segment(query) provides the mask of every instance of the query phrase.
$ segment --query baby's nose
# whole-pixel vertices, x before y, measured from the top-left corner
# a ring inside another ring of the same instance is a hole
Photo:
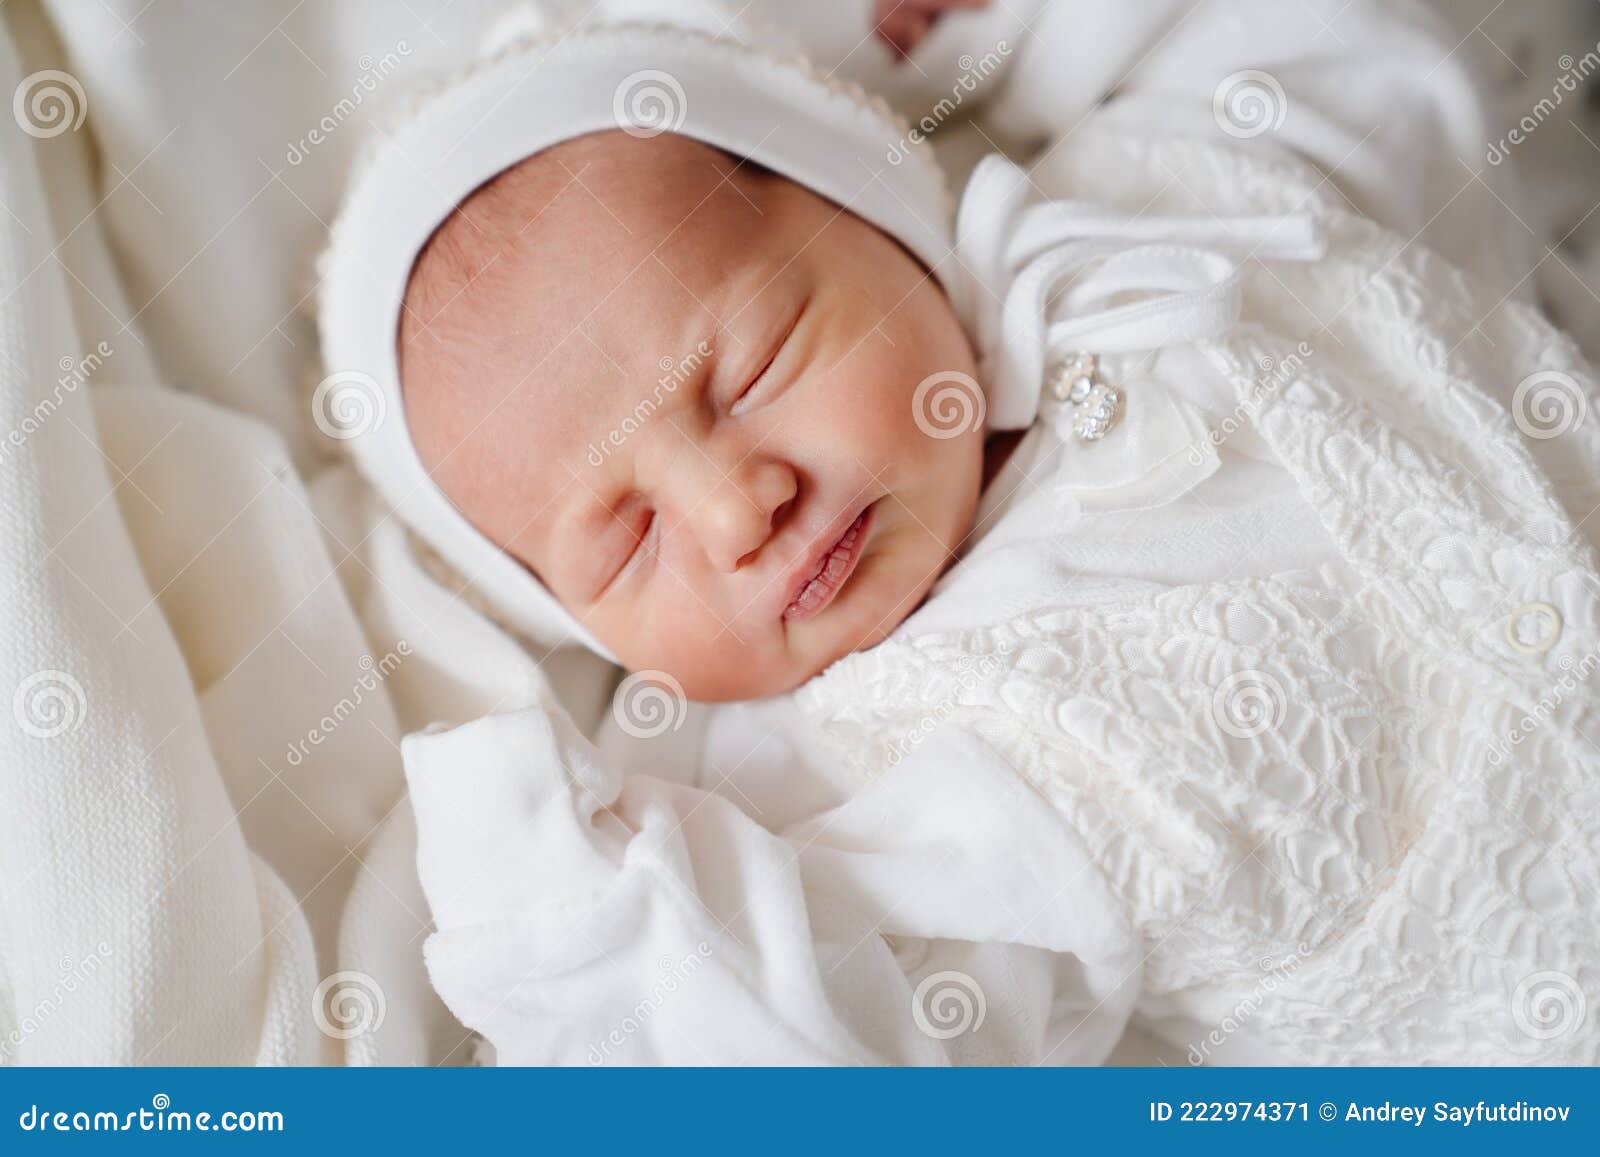
[[[798,489],[798,480],[793,469],[781,462],[766,460],[743,463],[717,482],[691,515],[704,550],[713,566],[720,571],[731,573],[737,570],[766,543],[785,518]]]

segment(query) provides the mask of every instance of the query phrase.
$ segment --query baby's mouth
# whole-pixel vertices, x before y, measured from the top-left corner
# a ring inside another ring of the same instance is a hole
[[[799,589],[782,613],[782,618],[789,622],[803,621],[817,615],[831,603],[849,579],[863,552],[875,503],[864,508],[831,545],[826,548],[802,576]]]

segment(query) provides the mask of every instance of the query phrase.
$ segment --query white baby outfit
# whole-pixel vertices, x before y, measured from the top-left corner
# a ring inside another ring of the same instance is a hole
[[[1416,1063],[1600,1061],[1599,705],[1600,619],[1592,511],[1600,502],[1600,422],[1580,420],[1596,384],[1572,344],[1511,293],[1495,248],[1456,248],[1449,263],[1418,238],[1436,219],[1385,185],[1358,127],[1387,117],[1424,123],[1445,152],[1473,129],[1438,112],[1460,93],[1421,26],[1357,4],[1341,28],[1375,66],[1361,101],[1288,49],[1307,30],[1262,4],[1250,41],[1288,115],[1266,131],[1228,131],[1218,83],[1235,70],[1248,4],[1148,46],[1108,7],[1103,30],[1140,78],[1102,110],[1078,110],[1024,51],[998,101],[1016,123],[1082,115],[1027,172],[997,158],[976,166],[946,248],[926,218],[909,246],[938,273],[979,343],[991,426],[1030,429],[984,497],[973,545],[885,644],[844,658],[790,697],[641,719],[622,701],[597,749],[554,704],[407,738],[404,759],[419,831],[419,868],[437,929],[426,948],[431,979],[454,1013],[512,1062],[1096,1063],[1135,1016],[1195,1059]],[[376,350],[393,337],[397,261],[359,347],[335,336],[360,291],[334,283],[323,318],[329,349]],[[1086,440],[1068,368],[1076,350],[1095,354],[1094,381],[1118,397],[1117,423]],[[1580,419],[1526,435],[1531,376],[1558,386]],[[452,512],[436,505],[411,526],[469,572],[495,566],[435,533]],[[417,483],[367,459],[363,468],[395,500]],[[1044,13],[1034,34],[1056,49],[1081,43]],[[372,255],[382,238],[344,222],[339,243]],[[629,69],[684,41],[675,33],[641,46]],[[905,218],[887,197],[874,223],[893,232]],[[1574,1012],[1550,1032],[1550,992]],[[392,357],[373,373],[392,391]]]

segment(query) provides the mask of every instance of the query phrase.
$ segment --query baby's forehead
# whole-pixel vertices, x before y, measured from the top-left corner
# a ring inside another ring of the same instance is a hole
[[[761,248],[781,241],[781,226],[770,202],[781,180],[697,141],[668,134],[645,141],[610,131],[574,139],[539,153],[500,174],[470,195],[432,237],[415,263],[401,325],[401,343],[426,330],[438,341],[465,326],[507,324],[530,307],[545,310],[543,321],[571,326],[573,311],[584,317],[627,289],[649,268],[662,268],[690,294],[701,294]]]

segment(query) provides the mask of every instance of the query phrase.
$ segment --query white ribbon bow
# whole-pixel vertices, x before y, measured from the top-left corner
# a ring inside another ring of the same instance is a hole
[[[1039,199],[1021,168],[993,154],[975,168],[957,213],[957,250],[966,275],[960,306],[975,328],[990,429],[1027,428],[1038,415],[1048,368],[1082,350],[1097,355],[1155,350],[1220,337],[1237,323],[1242,306],[1242,261],[1251,256],[1283,260],[1313,260],[1325,255],[1326,241],[1310,216],[1182,217],[1134,216],[1084,202]],[[1144,504],[1177,496],[1216,468],[1216,459],[1199,409],[1151,382],[1126,392],[1126,415],[1106,441],[1081,447],[1060,483],[1090,501]],[[1204,445],[1203,464],[1172,462],[1190,445]]]

